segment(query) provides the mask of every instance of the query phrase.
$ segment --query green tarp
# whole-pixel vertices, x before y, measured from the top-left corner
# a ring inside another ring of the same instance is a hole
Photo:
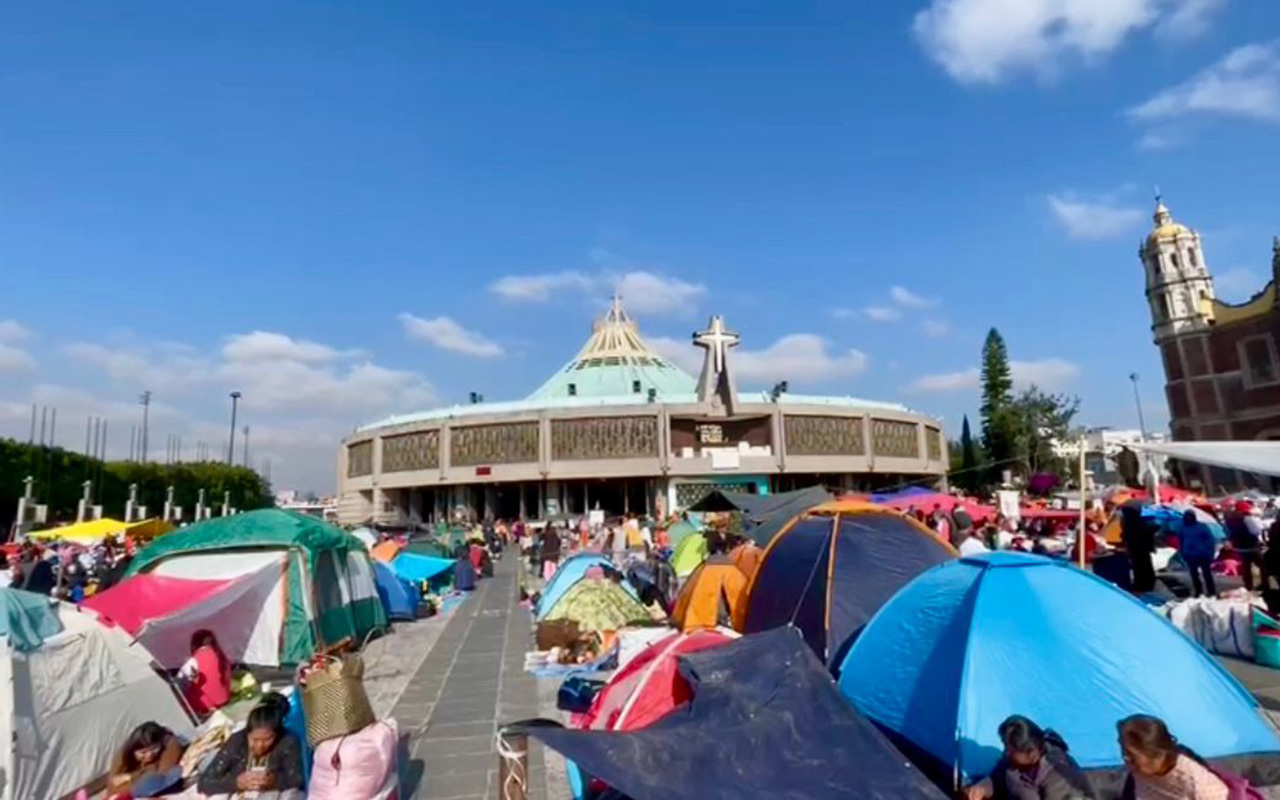
[[[690,574],[708,558],[709,550],[705,536],[699,533],[685,537],[675,549],[670,560],[671,565],[677,576],[682,578]]]
[[[5,588],[0,590],[0,635],[6,636],[15,650],[26,652],[36,649],[48,638],[62,631],[62,627],[48,597],[20,590]]]

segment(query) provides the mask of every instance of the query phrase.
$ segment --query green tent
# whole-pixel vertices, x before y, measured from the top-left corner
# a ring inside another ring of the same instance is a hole
[[[555,604],[542,621],[568,619],[576,621],[581,631],[595,631],[618,630],[630,624],[650,622],[652,618],[646,608],[619,585],[608,579],[592,578],[583,578],[568,590]]]
[[[688,537],[699,532],[697,527],[686,520],[680,520],[669,528],[668,533],[672,547],[677,548]]]
[[[28,652],[37,648],[47,639],[62,631],[63,627],[52,605],[49,597],[31,592],[3,587],[0,591],[0,636],[6,637],[15,651]]]
[[[253,573],[274,564],[280,564],[285,607],[280,657],[281,664],[296,664],[309,658],[318,650],[332,647],[349,638],[358,647],[372,631],[387,627],[385,611],[378,597],[371,561],[362,542],[344,531],[309,515],[275,509],[263,509],[197,523],[159,538],[136,555],[125,576],[144,573],[192,579],[209,578],[227,579]]]
[[[410,541],[404,549],[407,552],[439,558],[445,558],[450,559],[454,558],[453,551],[447,545],[442,542],[434,540],[421,540],[417,541]]]
[[[690,574],[708,558],[709,550],[705,536],[700,533],[686,536],[674,550],[670,562],[673,569],[678,577],[682,578]]]

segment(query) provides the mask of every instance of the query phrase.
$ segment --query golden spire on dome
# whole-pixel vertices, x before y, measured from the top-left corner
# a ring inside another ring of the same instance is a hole
[[[1149,237],[1148,242],[1172,239],[1182,235],[1191,235],[1192,231],[1185,226],[1175,221],[1169,209],[1163,201],[1163,197],[1157,186],[1155,198],[1156,205],[1153,215],[1154,230]]]

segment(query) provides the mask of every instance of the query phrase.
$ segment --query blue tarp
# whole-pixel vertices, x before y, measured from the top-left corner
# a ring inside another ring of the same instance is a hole
[[[1173,506],[1159,505],[1148,505],[1141,508],[1141,516],[1155,523],[1163,532],[1180,535],[1184,525],[1183,516],[1187,509]],[[1208,513],[1196,510],[1198,518],[1210,529],[1219,544],[1227,539],[1224,526]]]
[[[874,509],[838,514],[817,513],[803,517],[777,537],[760,564],[748,597],[743,632],[752,633],[790,624],[799,628],[816,653],[834,667],[843,655],[846,645],[898,590],[927,569],[954,557],[954,551],[918,526],[891,511]]]
[[[865,715],[912,743],[950,772],[954,768],[967,780],[987,775],[1000,755],[999,724],[1010,715],[1021,714],[1062,735],[1082,768],[1118,768],[1122,763],[1115,726],[1120,719],[1140,713],[1161,717],[1181,742],[1205,758],[1280,753],[1280,740],[1264,720],[1253,697],[1209,655],[1162,618],[1104,580],[1061,562],[1037,556],[1000,552],[952,561],[924,573],[892,598],[856,640],[842,666],[838,687]]]
[[[648,800],[729,797],[739,800],[812,799],[817,800],[939,800],[946,797],[838,694],[826,670],[792,628],[783,628],[734,641],[723,646],[677,658],[680,673],[693,689],[693,699],[644,730],[626,733],[533,728],[530,733],[571,760],[580,768],[628,796]]]
[[[872,502],[880,504],[900,499],[921,495],[929,495],[936,494],[938,490],[915,486],[909,486],[896,492],[876,493],[872,493],[871,498]]]
[[[565,559],[543,589],[541,596],[534,609],[535,619],[542,620],[562,597],[583,577],[590,568],[597,566],[613,570],[617,569],[607,557],[598,552],[582,552]],[[638,594],[628,581],[624,581],[620,585],[638,600]]]
[[[397,576],[389,566],[380,562],[374,562],[374,569],[377,592],[386,612],[388,619],[395,620],[411,620],[416,619],[421,596],[414,584]]]
[[[416,583],[431,580],[453,568],[455,563],[454,559],[448,559],[402,551],[391,563],[391,569],[400,578]]]
[[[0,635],[6,636],[15,650],[26,652],[36,649],[48,638],[62,631],[62,626],[47,596],[15,589],[3,588],[0,592]]]

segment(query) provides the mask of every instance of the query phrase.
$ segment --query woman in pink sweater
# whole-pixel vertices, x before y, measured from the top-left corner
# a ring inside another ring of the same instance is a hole
[[[1129,769],[1132,794],[1126,786],[1126,796],[1138,800],[1229,800],[1229,788],[1225,781],[1179,744],[1161,719],[1145,715],[1134,715],[1118,723],[1119,741],[1125,762]]]

